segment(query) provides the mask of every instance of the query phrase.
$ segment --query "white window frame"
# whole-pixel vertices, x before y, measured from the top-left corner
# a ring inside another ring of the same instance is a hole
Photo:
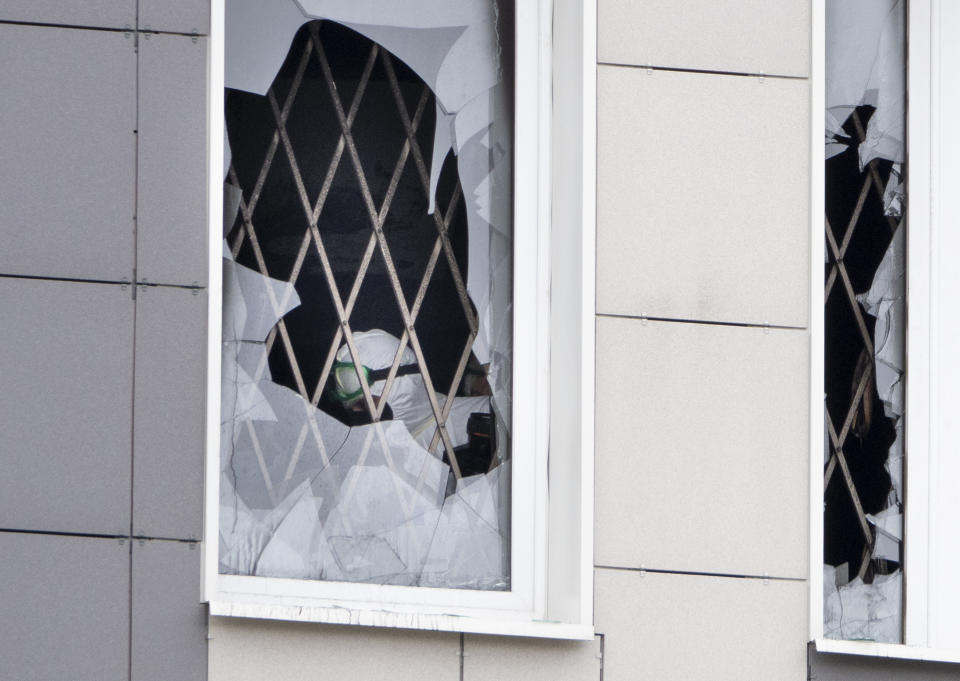
[[[823,297],[824,265],[818,254],[823,250],[824,178],[823,152],[825,0],[813,2],[811,128],[812,189],[811,194],[811,335],[811,394],[810,635],[818,651],[931,661],[960,662],[960,580],[956,573],[960,552],[957,530],[960,525],[960,459],[955,424],[960,411],[960,358],[952,356],[960,338],[960,321],[956,314],[956,302],[960,296],[960,269],[949,257],[960,253],[960,206],[956,197],[960,181],[960,132],[952,122],[960,105],[960,49],[953,38],[960,29],[960,5],[949,0],[913,0],[908,2],[907,133],[907,282],[908,308],[905,431],[904,644],[825,639],[823,635],[823,358]]]
[[[203,598],[214,615],[578,639],[592,638],[593,452],[595,185],[595,0],[554,5],[553,1],[516,2],[515,245],[514,425],[513,451],[527,456],[514,456],[512,495],[512,591],[495,592],[220,575],[218,567],[221,305],[224,45],[224,0],[212,0],[208,84],[209,253],[208,367],[206,445],[206,482]]]

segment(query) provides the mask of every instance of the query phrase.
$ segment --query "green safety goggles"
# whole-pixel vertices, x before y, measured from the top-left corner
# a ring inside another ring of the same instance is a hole
[[[346,404],[353,402],[360,398],[363,393],[362,384],[355,364],[351,362],[335,362],[332,368],[332,385],[328,392],[332,398]],[[389,376],[390,368],[372,369],[361,364],[360,369],[363,373],[368,386],[372,386],[375,382],[385,380]],[[398,377],[420,372],[418,365],[413,364],[399,366],[396,375]]]

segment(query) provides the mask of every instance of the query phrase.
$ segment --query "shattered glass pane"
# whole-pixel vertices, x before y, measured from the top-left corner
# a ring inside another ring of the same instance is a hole
[[[397,585],[500,590],[510,589],[510,450],[512,379],[512,26],[512,8],[490,0],[437,0],[409,5],[387,1],[350,3],[334,0],[233,0],[226,11],[226,149],[221,442],[220,573]]]
[[[902,643],[904,400],[906,289],[904,201],[905,197],[905,12],[902,0],[827,0],[826,47],[825,234],[826,238],[825,325],[825,430],[826,454],[824,480],[824,633],[829,638]]]

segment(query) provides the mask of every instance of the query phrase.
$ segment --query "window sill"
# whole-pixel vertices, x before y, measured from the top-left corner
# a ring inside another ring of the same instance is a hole
[[[960,650],[956,650],[899,644],[881,643],[869,641],[856,641],[836,640],[819,638],[814,641],[818,653],[834,653],[906,660],[913,660],[937,662],[960,663]]]
[[[580,624],[532,619],[509,619],[502,617],[465,616],[414,611],[405,612],[391,604],[377,604],[372,602],[362,607],[345,607],[341,605],[300,605],[272,604],[233,600],[210,600],[210,615],[261,619],[426,630],[573,640],[593,640],[595,631],[591,624]]]

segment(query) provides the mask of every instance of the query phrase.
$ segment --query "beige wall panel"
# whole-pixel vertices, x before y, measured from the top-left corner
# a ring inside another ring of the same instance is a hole
[[[457,681],[460,671],[460,646],[458,634],[280,622],[213,617],[210,622],[209,681],[326,681],[333,679],[345,681]]]
[[[803,578],[807,573],[808,501],[808,344],[806,331],[601,318],[597,319],[596,564],[666,570]]]
[[[809,75],[809,47],[810,3],[806,0],[685,0],[681,3],[674,0],[598,0],[598,49],[600,61],[607,62],[703,70],[802,76]]]
[[[521,679],[525,681],[600,681],[600,638],[588,642],[508,637],[466,635],[464,646],[464,681],[491,681],[513,679]]]
[[[604,681],[802,681],[806,679],[807,601],[807,583],[797,581],[750,579],[598,569],[596,573],[596,631],[605,635],[604,658]]]
[[[672,72],[600,66],[598,88],[598,312],[703,320],[748,322],[805,327],[808,314],[809,249],[809,88],[806,81]]]

